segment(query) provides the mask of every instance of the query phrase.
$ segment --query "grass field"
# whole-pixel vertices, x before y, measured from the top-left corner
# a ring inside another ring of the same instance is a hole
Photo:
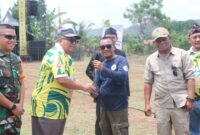
[[[71,105],[70,113],[66,123],[64,135],[94,135],[95,113],[95,104],[92,98],[86,95],[82,94],[78,92],[74,92]],[[130,68],[129,74],[130,78],[130,83],[131,95],[129,99],[129,106],[134,107],[140,109],[144,109],[143,85],[143,77],[145,57],[143,56],[132,56],[127,60],[129,60]],[[24,135],[31,135],[31,118],[29,114],[30,100],[31,94],[34,88],[39,75],[38,74],[39,67],[41,62],[33,62],[31,63],[24,63],[24,66],[26,78],[26,87],[25,108],[26,112],[23,116],[23,124],[21,134]],[[138,111],[133,109],[129,109],[129,121],[130,125],[129,130],[130,135],[156,135],[156,124],[155,120],[153,116],[149,117],[145,117],[143,112]],[[86,77],[85,72],[86,67],[88,63],[88,60],[84,60],[86,61],[75,62],[76,77],[83,82],[90,82],[90,80]]]

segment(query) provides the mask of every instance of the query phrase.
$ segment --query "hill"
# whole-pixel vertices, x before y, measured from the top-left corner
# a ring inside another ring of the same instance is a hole
[[[139,25],[137,24],[133,24],[132,26],[124,28],[124,34],[128,34],[137,35],[139,32]],[[172,27],[176,24],[191,23],[188,25],[191,25],[195,23],[199,24],[200,26],[200,19],[196,20],[193,20],[179,21],[174,20],[172,21],[171,22]],[[97,29],[92,29],[88,32],[88,36],[94,37],[97,36],[101,36],[102,32],[102,28],[95,28]],[[156,26],[148,25],[150,26],[146,29],[146,33],[150,33],[155,27]]]

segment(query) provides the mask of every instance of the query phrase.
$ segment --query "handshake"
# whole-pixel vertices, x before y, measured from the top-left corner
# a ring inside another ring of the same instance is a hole
[[[84,91],[88,92],[89,93],[91,97],[96,98],[98,97],[98,91],[97,93],[96,88],[94,84],[95,83],[89,83],[84,86]]]

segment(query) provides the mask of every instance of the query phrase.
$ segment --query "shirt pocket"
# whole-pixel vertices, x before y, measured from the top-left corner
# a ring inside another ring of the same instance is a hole
[[[172,70],[173,78],[176,79],[180,79],[180,80],[184,79],[183,70],[183,68],[181,60],[179,61],[173,61],[172,64]]]
[[[152,65],[152,67],[151,71],[153,72],[154,76],[161,77],[162,73],[158,64],[154,64],[156,65]]]
[[[7,78],[11,77],[11,73],[10,72],[7,68],[3,67],[1,67],[0,70],[0,77],[4,78],[5,77],[9,77]]]

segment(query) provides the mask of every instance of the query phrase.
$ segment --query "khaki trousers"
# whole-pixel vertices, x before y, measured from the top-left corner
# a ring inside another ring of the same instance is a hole
[[[189,135],[189,116],[188,112],[186,112],[181,108],[158,108],[160,107],[156,108],[156,112],[157,126],[157,134],[160,135],[172,135],[172,126],[174,129],[174,131],[176,135]]]

